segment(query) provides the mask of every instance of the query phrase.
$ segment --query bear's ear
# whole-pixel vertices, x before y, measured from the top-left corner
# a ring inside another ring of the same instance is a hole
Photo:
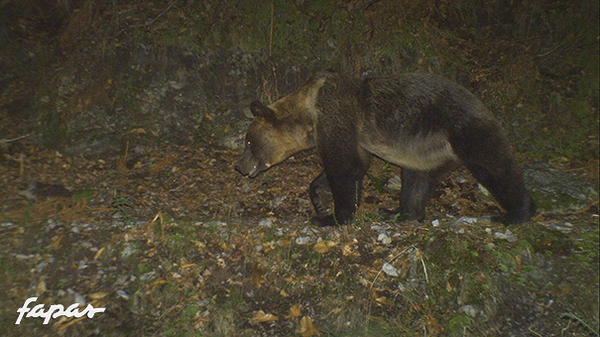
[[[259,101],[255,101],[251,103],[250,108],[251,111],[254,116],[257,117],[263,118],[269,121],[276,121],[277,119],[274,111],[260,102]]]

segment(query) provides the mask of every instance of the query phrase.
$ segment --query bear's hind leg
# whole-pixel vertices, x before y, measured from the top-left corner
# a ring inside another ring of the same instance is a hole
[[[400,196],[400,207],[394,210],[380,210],[385,214],[392,214],[402,219],[422,221],[425,217],[425,210],[430,198],[437,187],[440,177],[446,170],[429,172],[413,170],[402,167],[401,176],[402,186]]]
[[[464,131],[459,135],[451,140],[452,147],[459,158],[475,177],[494,197],[506,212],[504,216],[494,218],[494,220],[507,224],[521,223],[531,218],[536,210],[536,205],[525,186],[522,173],[511,153],[507,140],[498,125],[487,125],[483,124]]]
[[[500,163],[498,167],[489,168],[473,163],[464,163],[478,181],[490,192],[506,212],[504,216],[496,216],[492,220],[508,224],[514,224],[521,223],[531,218],[534,214],[537,208],[532,198],[526,188],[523,180],[522,173],[513,161]]]

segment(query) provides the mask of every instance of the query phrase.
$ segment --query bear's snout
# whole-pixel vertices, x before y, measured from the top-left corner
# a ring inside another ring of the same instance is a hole
[[[244,176],[248,176],[252,178],[256,176],[260,171],[258,168],[259,167],[258,162],[257,162],[253,160],[245,160],[243,157],[235,166],[235,170],[242,174]]]
[[[241,165],[243,164],[242,161],[238,162],[234,167],[236,171],[237,171],[244,176],[246,176],[250,173],[251,169],[248,168],[247,165]]]

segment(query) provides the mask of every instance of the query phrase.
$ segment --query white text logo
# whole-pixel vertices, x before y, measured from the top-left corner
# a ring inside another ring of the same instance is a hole
[[[79,303],[72,304],[65,310],[64,306],[60,304],[56,305],[50,305],[48,311],[44,311],[44,304],[39,304],[30,309],[28,305],[33,302],[37,301],[37,297],[31,297],[26,300],[23,306],[17,310],[19,316],[15,324],[19,325],[26,312],[28,314],[24,317],[43,317],[44,319],[43,324],[48,324],[51,318],[56,318],[62,316],[80,318],[87,314],[88,318],[92,318],[95,313],[104,312],[106,308],[95,308],[89,303],[82,311],[78,311]]]

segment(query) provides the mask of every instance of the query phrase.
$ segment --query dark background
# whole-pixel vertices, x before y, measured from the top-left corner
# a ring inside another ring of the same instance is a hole
[[[321,68],[332,68],[357,75],[422,71],[440,74],[459,82],[477,94],[505,124],[517,152],[533,159],[566,158],[587,163],[598,160],[598,1],[503,0],[349,1],[257,1],[247,0],[209,1],[29,1],[3,1],[0,7],[0,139],[10,139],[28,134],[34,141],[70,154],[96,156],[123,151],[125,143],[169,142],[179,144],[216,143],[235,148],[243,128],[238,125],[249,102],[258,98],[268,102],[284,95]]]

